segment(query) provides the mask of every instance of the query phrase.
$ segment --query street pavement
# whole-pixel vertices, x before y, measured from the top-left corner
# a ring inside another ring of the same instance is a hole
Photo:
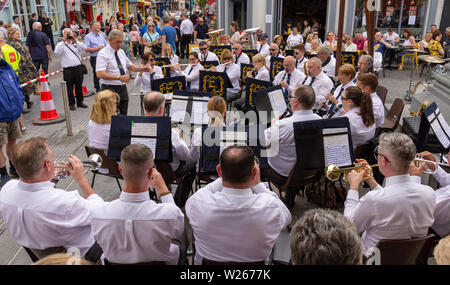
[[[88,121],[94,96],[85,97],[85,102],[90,108],[79,108],[75,111],[70,111],[73,130],[73,136],[67,137],[66,122],[43,126],[34,126],[31,119],[39,117],[39,96],[32,96],[34,104],[30,113],[24,114],[25,125],[27,130],[22,139],[40,136],[47,138],[54,155],[55,161],[64,161],[72,153],[82,160],[87,158],[84,146],[89,144],[87,130]],[[409,79],[411,72],[411,65],[407,65],[404,71],[386,70],[386,76],[379,75],[380,84],[388,89],[388,95],[386,101],[386,106],[388,109],[396,98],[402,98],[405,94],[409,87]],[[0,265],[12,264],[19,265],[31,264],[31,261],[24,249],[10,238],[3,222],[0,218]],[[95,179],[94,191],[106,201],[111,201],[119,198],[120,192],[115,179],[99,175]],[[52,96],[58,113],[64,113],[61,91],[62,72],[49,79]],[[132,80],[128,85],[130,98],[128,115],[140,115],[139,98],[139,89],[134,87]],[[306,210],[318,207],[308,202],[302,196],[297,196],[296,205],[292,212],[292,225]],[[71,178],[67,178],[58,182],[57,187],[69,191],[74,191],[78,188]],[[88,68],[89,72],[84,78],[84,83],[89,91],[95,91],[93,85],[92,68],[86,59],[84,62]],[[60,69],[60,60],[59,56],[54,55],[53,61],[50,63],[49,72],[53,72]],[[409,102],[402,115],[409,116]],[[416,71],[414,77],[414,83],[420,80]],[[88,171],[87,176],[88,180],[92,181],[92,174]],[[131,59],[135,64],[139,64],[141,59]],[[427,75],[422,75],[423,81]]]

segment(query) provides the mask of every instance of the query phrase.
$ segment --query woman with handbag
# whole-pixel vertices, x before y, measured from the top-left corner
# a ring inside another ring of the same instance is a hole
[[[143,36],[143,45],[145,46],[144,51],[144,56],[147,52],[151,52],[156,55],[160,55],[162,50],[160,42],[160,35],[156,32],[155,28],[155,24],[152,22],[150,22],[147,27],[147,31]]]
[[[81,52],[86,50],[87,47],[81,42],[77,42],[77,40],[71,29],[68,28],[63,31],[63,36],[53,52],[61,56],[61,63],[63,70],[63,78],[67,85],[67,91],[69,102],[70,110],[76,110],[75,103],[75,99],[73,94],[75,89],[77,106],[83,108],[89,107],[83,103],[82,85],[83,79],[83,75],[87,73],[87,69],[81,60]]]

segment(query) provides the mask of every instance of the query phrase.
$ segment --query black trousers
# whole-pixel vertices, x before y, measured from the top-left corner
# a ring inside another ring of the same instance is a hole
[[[76,103],[80,105],[83,101],[82,86],[83,78],[83,74],[82,69],[80,64],[79,66],[64,68],[63,71],[63,78],[65,82],[66,80],[67,86],[67,90],[69,102],[70,107],[71,106],[75,105],[75,98],[73,94],[75,88],[76,98]]]
[[[192,34],[184,34],[181,38],[181,45],[180,50],[181,48],[181,54],[180,52],[181,58],[182,58],[186,56],[187,57],[189,53],[189,43],[191,42],[192,38]]]
[[[110,90],[115,92],[119,95],[120,99],[120,101],[118,105],[118,108],[120,112],[120,114],[125,115],[127,115],[128,105],[129,99],[128,94],[127,87],[125,84],[121,85],[112,85],[102,84],[101,89],[104,90]]]
[[[55,48],[54,41],[52,31],[50,30],[51,31],[46,31],[44,32],[48,37],[50,41],[52,49],[53,51]]]
[[[92,57],[91,55],[90,60],[91,67],[93,68],[93,76],[94,86],[96,90],[96,92],[100,91],[100,86],[99,79],[96,75],[96,57]]]

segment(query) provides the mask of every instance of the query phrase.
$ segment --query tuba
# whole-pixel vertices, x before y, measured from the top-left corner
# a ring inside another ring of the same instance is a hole
[[[211,46],[220,46],[221,44],[221,40],[220,40],[222,32],[225,30],[223,29],[219,29],[221,30],[217,30],[209,32],[207,34],[209,37],[210,43],[211,41]]]
[[[256,50],[258,38],[257,37],[257,32],[261,29],[259,28],[252,28],[244,31],[243,32],[247,35],[247,39],[250,46],[250,49],[255,50]]]

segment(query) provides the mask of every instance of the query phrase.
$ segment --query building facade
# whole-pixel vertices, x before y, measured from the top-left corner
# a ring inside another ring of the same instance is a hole
[[[336,33],[338,28],[340,1],[334,0],[320,0],[316,1],[302,0],[217,0],[217,21],[219,29],[225,29],[226,34],[231,32],[229,26],[232,21],[238,21],[242,30],[250,28],[261,27],[272,39],[275,34],[281,34],[288,22],[302,27],[304,20],[308,20],[311,26],[315,23],[320,27],[322,38],[325,33],[330,31]],[[441,18],[449,16],[450,11],[444,11],[445,0],[376,0],[376,29],[383,32],[392,27],[399,34],[406,28],[410,29],[416,37],[422,38],[432,24],[436,24],[442,31],[446,27],[440,27]],[[352,34],[357,30],[365,31],[366,27],[364,12],[364,0],[346,0],[344,19],[344,33]]]

